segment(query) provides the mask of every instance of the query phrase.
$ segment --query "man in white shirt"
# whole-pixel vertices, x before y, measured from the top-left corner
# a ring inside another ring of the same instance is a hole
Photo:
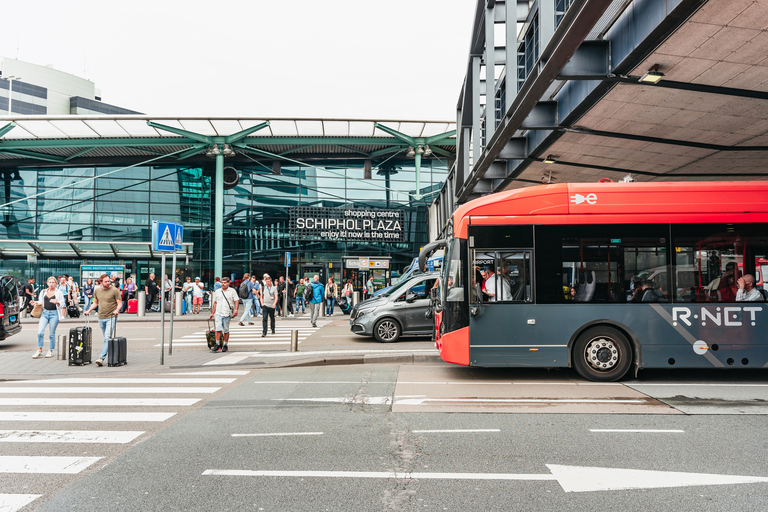
[[[750,274],[746,274],[737,280],[738,290],[736,296],[736,301],[764,301],[763,296],[758,289],[755,288],[754,281],[754,277]]]
[[[200,277],[196,277],[194,283],[192,287],[192,293],[193,301],[192,299],[193,307],[193,313],[196,314],[200,313],[203,301],[203,285],[200,281]]]
[[[220,348],[222,352],[228,352],[229,326],[231,318],[237,315],[239,300],[237,292],[233,289],[229,287],[230,281],[226,276],[221,279],[221,288],[215,291],[212,298],[213,305],[209,319],[215,319],[215,334],[217,345],[212,350],[216,353]]]

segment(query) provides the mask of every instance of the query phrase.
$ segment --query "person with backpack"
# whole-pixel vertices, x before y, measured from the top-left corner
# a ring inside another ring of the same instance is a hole
[[[319,281],[319,275],[315,275],[312,282],[305,291],[305,299],[309,305],[311,313],[311,321],[312,327],[317,327],[316,322],[322,304],[324,299],[325,291],[325,287]]]
[[[244,326],[244,321],[247,321],[249,326],[254,324],[250,321],[252,317],[253,294],[253,290],[255,286],[251,279],[249,273],[244,273],[243,280],[238,289],[238,294],[243,303],[243,313],[237,325]]]

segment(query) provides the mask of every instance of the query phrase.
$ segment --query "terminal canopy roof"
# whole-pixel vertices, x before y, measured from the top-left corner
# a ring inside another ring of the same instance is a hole
[[[161,253],[153,251],[151,242],[109,242],[87,241],[56,241],[34,240],[0,240],[0,257],[5,258],[32,255],[48,258],[61,259],[117,259],[121,260],[142,259],[155,259],[160,257]],[[184,243],[181,250],[177,252],[177,257],[192,257],[193,243]]]
[[[409,148],[428,145],[435,156],[451,159],[455,156],[455,122],[388,120],[250,118],[174,118],[130,115],[116,116],[72,116],[0,116],[0,168],[66,165],[114,165],[152,159],[156,164],[212,162],[206,155],[214,145],[229,144],[236,157],[228,162],[260,160],[301,160],[362,158],[374,160],[408,152]]]

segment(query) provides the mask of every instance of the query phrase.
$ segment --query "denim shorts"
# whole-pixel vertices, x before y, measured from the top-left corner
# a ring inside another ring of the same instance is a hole
[[[229,316],[223,316],[216,313],[214,317],[215,325],[215,331],[225,333],[229,333],[229,328],[231,317]]]

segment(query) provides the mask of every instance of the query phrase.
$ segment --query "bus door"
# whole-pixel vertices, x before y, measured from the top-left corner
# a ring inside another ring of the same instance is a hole
[[[496,366],[514,364],[524,360],[526,365],[539,364],[539,355],[548,360],[552,357],[547,349],[539,350],[535,335],[536,330],[527,325],[528,319],[533,318],[533,301],[532,270],[533,253],[532,249],[505,249],[501,250],[475,249],[472,256],[473,266],[472,287],[470,291],[470,302],[476,310],[470,321],[470,364],[481,366]],[[534,345],[537,349],[535,354],[529,351]]]

